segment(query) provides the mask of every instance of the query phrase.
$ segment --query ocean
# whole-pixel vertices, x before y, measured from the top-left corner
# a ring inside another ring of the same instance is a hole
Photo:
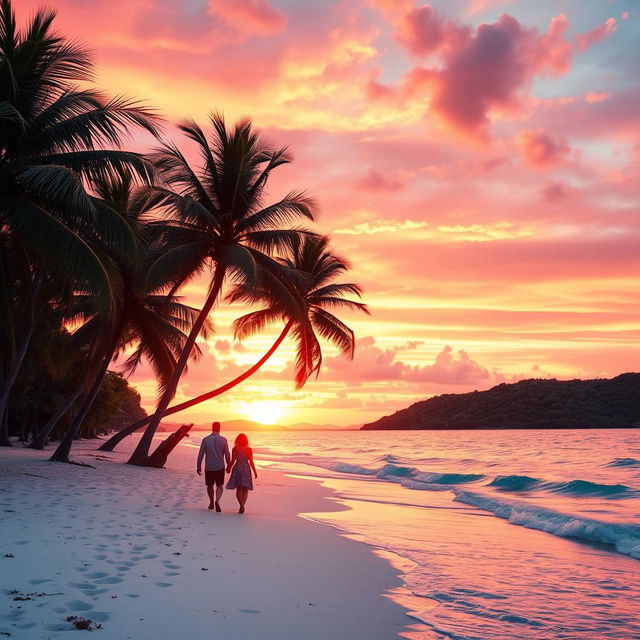
[[[374,546],[395,562],[405,586],[393,590],[392,597],[403,604],[413,620],[410,638],[468,640],[564,639],[569,640],[640,639],[640,430],[423,431],[257,432],[249,434],[259,464],[301,476],[317,478],[336,493],[336,511],[304,514]],[[250,500],[260,500],[258,485]]]

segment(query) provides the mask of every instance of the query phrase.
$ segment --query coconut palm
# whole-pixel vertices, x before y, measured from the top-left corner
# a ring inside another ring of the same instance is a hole
[[[313,219],[313,202],[302,193],[293,191],[277,202],[265,206],[265,189],[270,175],[278,167],[291,161],[285,148],[274,150],[264,145],[250,121],[244,119],[229,131],[221,114],[213,114],[210,118],[214,136],[209,140],[200,126],[189,120],[179,128],[195,144],[200,157],[200,166],[194,170],[175,145],[168,143],[162,146],[154,156],[155,163],[167,186],[147,189],[150,201],[170,218],[170,232],[178,241],[175,248],[163,261],[162,267],[181,274],[183,281],[209,268],[211,272],[208,294],[172,376],[152,418],[129,462],[141,465],[146,465],[153,436],[175,392],[189,355],[202,326],[220,295],[225,281],[252,283],[259,282],[286,298],[287,290],[279,278],[287,270],[271,256],[290,246],[303,231],[289,226],[301,217]],[[292,297],[290,301],[293,306],[297,303]]]
[[[132,247],[135,240],[119,216],[92,200],[85,189],[86,181],[132,172],[148,182],[154,173],[148,161],[140,155],[119,148],[129,126],[141,127],[157,135],[157,120],[150,111],[123,97],[111,99],[91,88],[78,88],[77,83],[93,80],[93,66],[87,50],[53,32],[54,11],[38,10],[22,30],[18,29],[11,0],[0,0],[0,232],[5,238],[1,241],[15,253],[11,261],[16,270],[0,286],[10,280],[21,281],[21,299],[9,325],[3,325],[4,341],[10,342],[10,357],[3,359],[0,377],[0,416],[4,415],[9,394],[26,353],[33,328],[37,300],[44,272],[54,273],[81,290],[104,291],[104,304],[111,304],[118,293],[120,283],[108,260],[101,256],[97,245]]]
[[[280,259],[283,265],[302,273],[306,277],[293,280],[292,285],[304,302],[292,316],[288,305],[280,306],[274,298],[272,290],[243,284],[234,288],[227,297],[230,302],[237,301],[253,304],[264,304],[265,308],[245,315],[235,321],[236,338],[246,337],[276,322],[283,321],[285,326],[267,352],[253,365],[239,376],[219,387],[167,409],[165,416],[187,409],[222,394],[244,381],[260,369],[268,360],[291,332],[295,338],[297,350],[296,363],[296,387],[301,388],[312,373],[319,372],[321,364],[321,351],[315,333],[331,341],[348,357],[353,357],[355,344],[353,331],[332,313],[332,309],[341,308],[369,313],[365,304],[345,298],[345,295],[361,296],[361,288],[355,283],[337,283],[333,281],[348,269],[348,262],[331,252],[326,237],[308,235],[295,240],[284,258]],[[100,450],[112,451],[124,438],[147,424],[151,420],[149,415],[115,434],[101,446]],[[312,358],[305,357],[310,353]]]
[[[161,392],[168,382],[183,348],[189,331],[198,317],[198,310],[181,303],[174,293],[163,293],[173,285],[172,277],[165,277],[166,272],[159,269],[149,272],[150,266],[158,262],[170,249],[161,238],[162,225],[149,223],[145,217],[148,212],[138,206],[142,202],[132,198],[132,180],[130,176],[113,180],[99,180],[95,187],[102,204],[119,213],[138,240],[137,251],[126,256],[113,252],[110,257],[118,267],[122,288],[115,311],[104,309],[96,305],[93,295],[77,295],[70,319],[86,321],[73,335],[79,346],[91,345],[88,359],[95,369],[90,387],[67,432],[50,460],[68,462],[72,443],[79,433],[100,389],[110,364],[116,355],[129,345],[136,346],[124,364],[125,371],[132,372],[145,357],[153,366]],[[49,433],[40,433],[38,441],[46,441]],[[208,334],[211,328],[205,321],[203,333]],[[192,357],[198,356],[198,348],[189,352]]]

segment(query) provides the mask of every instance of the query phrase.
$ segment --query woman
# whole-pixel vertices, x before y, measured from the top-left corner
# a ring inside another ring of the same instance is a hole
[[[227,472],[231,474],[227,485],[227,489],[236,489],[236,495],[239,505],[239,513],[244,514],[249,490],[253,490],[253,483],[251,474],[252,470],[256,480],[258,478],[257,473],[254,463],[252,450],[249,446],[248,437],[244,434],[239,434],[235,440],[235,445],[232,451],[232,458],[227,468]]]

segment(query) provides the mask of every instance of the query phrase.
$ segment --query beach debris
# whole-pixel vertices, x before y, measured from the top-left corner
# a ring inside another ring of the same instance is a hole
[[[11,637],[11,633],[3,631],[1,633],[0,631],[0,636],[4,636]]]
[[[173,555],[182,555],[181,552],[173,552]]]
[[[8,595],[13,597],[13,601],[27,601],[50,596],[63,595],[62,592],[53,593],[39,592],[32,592],[24,593],[17,589],[13,589],[8,591]]]
[[[3,556],[6,558],[14,558],[15,556],[11,553],[7,553]]]
[[[208,571],[208,568],[206,568],[202,567],[201,570],[204,571]]]
[[[73,615],[66,617],[65,620],[71,623],[76,629],[83,630],[93,631],[94,630],[103,629],[102,625],[98,623],[94,624],[92,620]]]

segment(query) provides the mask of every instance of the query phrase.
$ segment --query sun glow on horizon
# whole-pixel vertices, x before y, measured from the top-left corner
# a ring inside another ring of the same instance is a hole
[[[265,400],[263,401],[257,401],[249,402],[243,407],[243,411],[247,416],[248,419],[261,424],[268,425],[277,424],[280,419],[286,412],[286,410],[279,401]]]

